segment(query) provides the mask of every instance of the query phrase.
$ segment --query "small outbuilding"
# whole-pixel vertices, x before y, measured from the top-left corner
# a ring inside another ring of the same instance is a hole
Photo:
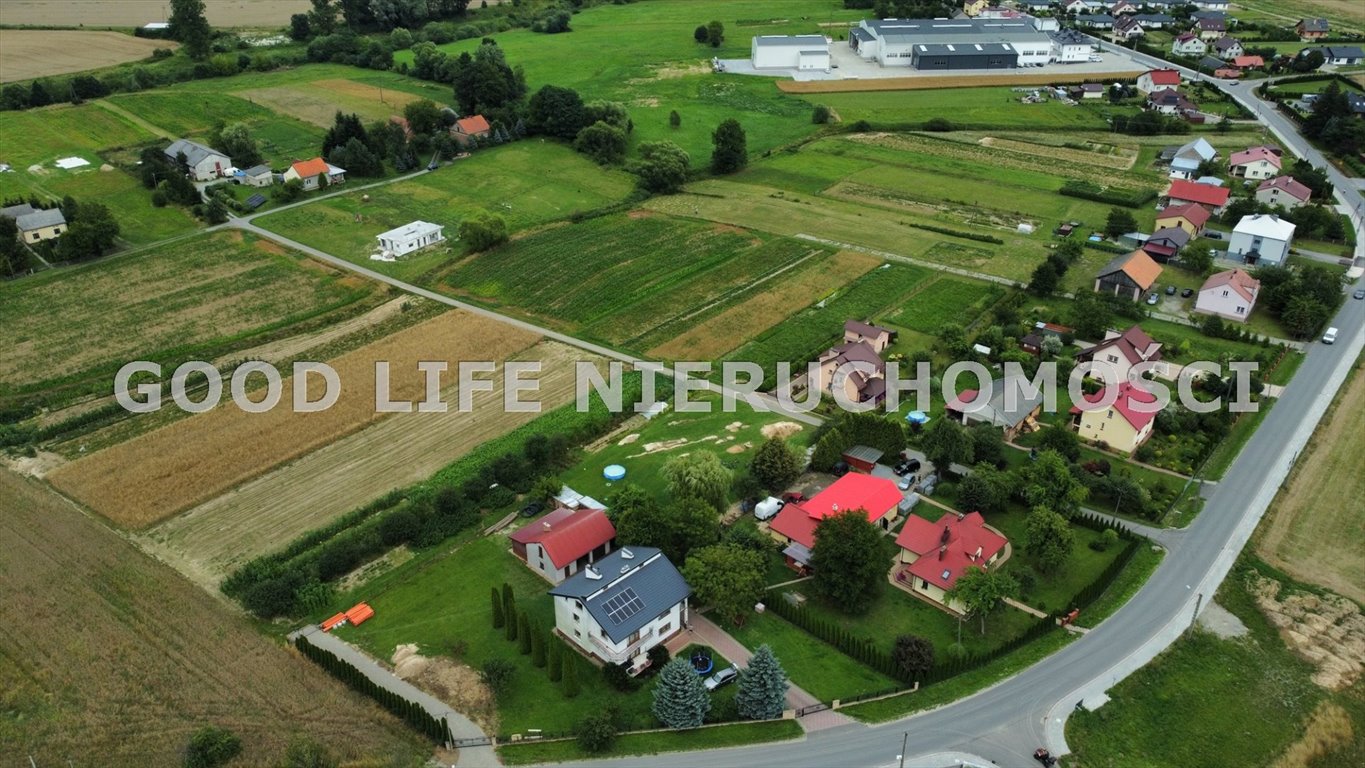
[[[755,69],[827,70],[831,66],[828,40],[823,35],[806,35],[784,36],[754,36],[751,45],[751,63]]]
[[[842,459],[854,470],[866,473],[871,473],[883,455],[882,451],[868,446],[860,445],[855,445],[843,452]]]
[[[431,245],[444,241],[443,226],[419,220],[398,228],[379,234],[377,238],[383,251],[397,256],[401,256]]]
[[[254,187],[267,187],[272,185],[274,180],[274,175],[269,166],[261,164],[238,172],[239,183]]]

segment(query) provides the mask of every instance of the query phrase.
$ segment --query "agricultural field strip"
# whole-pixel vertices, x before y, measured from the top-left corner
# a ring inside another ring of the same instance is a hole
[[[9,755],[33,755],[37,765],[66,764],[66,758],[103,765],[179,765],[190,734],[208,722],[231,729],[243,740],[242,764],[275,766],[289,741],[302,736],[324,743],[346,763],[416,750],[417,739],[399,722],[272,641],[209,594],[144,555],[108,527],[87,516],[42,484],[0,469],[0,537],[4,542],[5,600],[0,601],[0,658],[0,690],[4,690],[7,716],[0,719],[0,741]]]
[[[419,360],[495,360],[527,348],[539,339],[534,333],[463,312],[449,312],[342,356],[331,363],[343,385],[337,404],[324,411],[302,414],[281,406],[261,414],[248,414],[228,403],[56,469],[47,477],[55,487],[120,525],[135,528],[144,527],[206,501],[285,462],[304,456],[383,417],[375,411],[375,361],[390,362],[390,397],[395,400],[419,400],[426,388],[416,364]],[[314,376],[308,389],[311,400],[321,396],[321,382]],[[293,382],[285,381],[286,392]]]
[[[160,524],[136,537],[140,545],[199,583],[215,589],[219,580],[248,560],[271,551],[392,490],[419,482],[483,443],[508,432],[541,414],[532,412],[504,412],[502,406],[504,370],[501,365],[492,377],[494,391],[475,393],[470,413],[455,412],[455,386],[447,387],[443,395],[452,408],[447,414],[399,413],[323,447]],[[594,359],[556,342],[542,342],[508,359],[542,362],[539,391],[522,396],[539,400],[545,412],[573,401],[576,361]]]
[[[156,48],[176,49],[180,44],[173,41],[141,38],[113,31],[40,30],[35,29],[0,29],[0,49],[5,53],[0,59],[0,83],[9,83],[41,77],[74,73],[110,67],[126,62],[149,58]],[[10,11],[7,3],[5,24],[11,24],[8,18]]]

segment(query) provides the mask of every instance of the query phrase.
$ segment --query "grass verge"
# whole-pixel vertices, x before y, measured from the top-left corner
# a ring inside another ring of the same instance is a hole
[[[1080,614],[1076,623],[1084,627],[1094,627],[1121,608],[1137,592],[1159,565],[1164,557],[1165,550],[1151,545],[1143,544],[1138,547],[1128,565],[1119,574],[1105,591]]]
[[[598,753],[588,753],[579,746],[576,740],[511,744],[498,747],[496,752],[504,765],[520,765],[655,754],[665,752],[702,750],[798,739],[803,731],[794,719],[764,722],[727,725],[680,731],[662,731],[624,735],[618,738],[609,750]]]

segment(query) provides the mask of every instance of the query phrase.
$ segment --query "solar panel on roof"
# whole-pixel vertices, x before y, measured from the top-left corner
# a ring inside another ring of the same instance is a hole
[[[620,625],[644,608],[644,604],[633,588],[628,587],[620,593],[612,597],[605,602],[604,606],[610,619],[614,625]]]
[[[267,199],[264,195],[258,193],[252,195],[245,200],[245,204],[249,209],[254,209],[265,203]]]

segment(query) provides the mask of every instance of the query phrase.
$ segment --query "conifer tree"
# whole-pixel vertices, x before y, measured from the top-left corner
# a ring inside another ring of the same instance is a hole
[[[652,713],[668,728],[687,728],[700,726],[711,705],[710,698],[701,679],[697,674],[689,661],[680,657],[672,659],[660,672],[653,691]]]
[[[501,596],[497,588],[493,587],[491,591],[492,626],[495,628],[503,628],[505,623]]]
[[[562,660],[563,666],[562,674],[563,680],[563,693],[566,698],[575,698],[579,693],[580,688],[579,686],[576,660],[572,656],[565,653]]]
[[[740,672],[735,702],[740,716],[747,719],[775,719],[781,716],[786,706],[786,693],[789,687],[786,674],[769,646],[764,643],[756,650],[747,667]]]
[[[519,640],[519,650],[522,655],[530,655],[532,648],[532,641],[529,620],[526,613],[524,611],[519,614],[517,622],[517,636]]]

